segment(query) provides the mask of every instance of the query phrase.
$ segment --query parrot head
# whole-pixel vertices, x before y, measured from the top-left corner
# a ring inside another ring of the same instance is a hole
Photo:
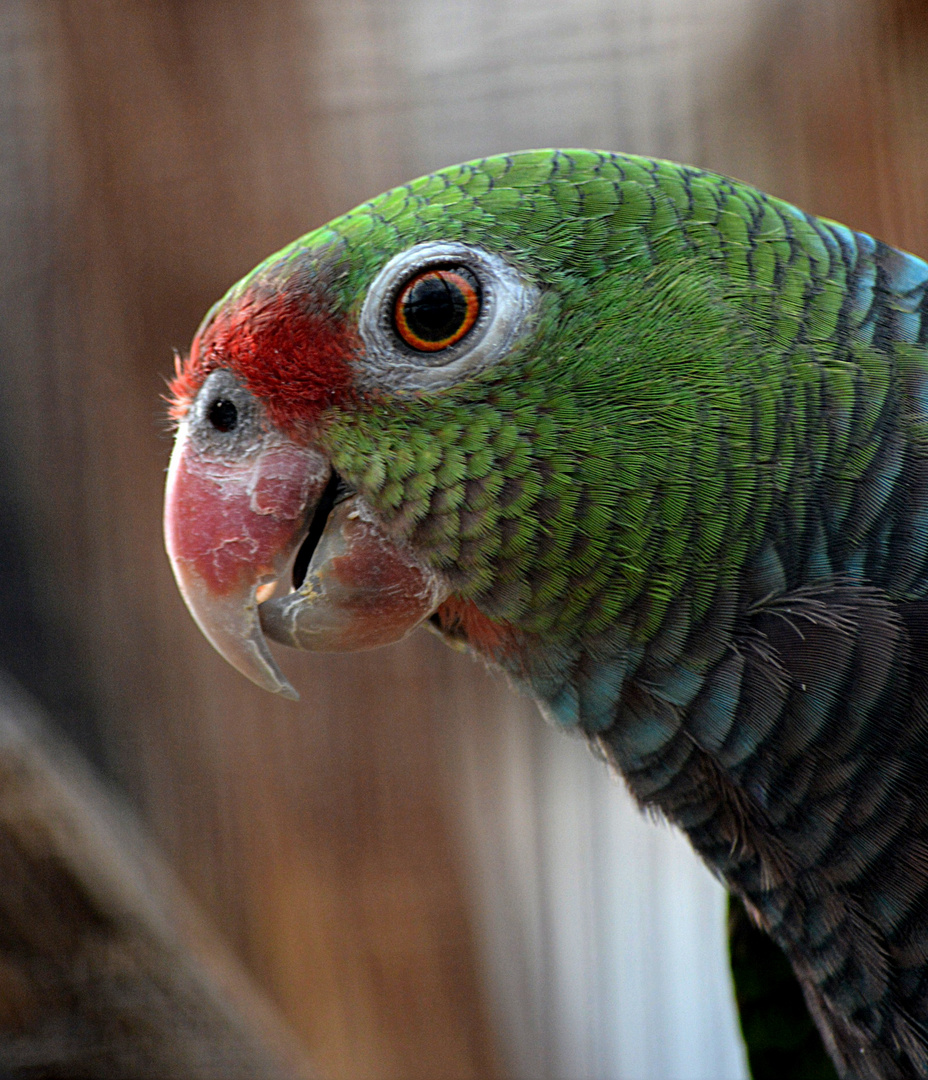
[[[181,592],[208,640],[241,672],[268,690],[293,695],[266,641],[312,650],[369,649],[398,640],[424,621],[538,686],[575,661],[580,647],[617,654],[653,631],[684,584],[696,607],[710,604],[721,564],[736,564],[760,519],[747,513],[748,491],[719,488],[719,425],[729,460],[735,459],[763,422],[741,418],[745,385],[759,383],[749,321],[735,314],[714,274],[712,252],[700,248],[678,222],[685,184],[692,213],[702,176],[639,159],[584,151],[532,151],[455,166],[387,193],[293,243],[246,276],[207,315],[172,383],[172,414],[179,425],[166,486],[166,545]]]

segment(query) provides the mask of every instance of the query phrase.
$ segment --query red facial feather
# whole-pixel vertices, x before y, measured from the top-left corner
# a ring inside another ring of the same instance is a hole
[[[519,647],[519,634],[509,623],[495,621],[486,616],[473,602],[453,594],[438,607],[435,613],[441,629],[456,637],[464,639],[470,646],[489,658],[498,660],[516,653]]]
[[[170,385],[170,413],[175,420],[182,419],[207,375],[218,367],[229,368],[263,402],[273,423],[291,433],[312,424],[326,407],[354,399],[351,360],[362,348],[358,335],[346,321],[321,308],[308,306],[304,298],[281,290],[268,294],[254,291],[221,309],[194,340],[189,357],[182,362],[178,357],[175,377]]]

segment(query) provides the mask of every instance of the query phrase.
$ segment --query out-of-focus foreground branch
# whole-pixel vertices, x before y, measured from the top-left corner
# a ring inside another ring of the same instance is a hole
[[[0,1065],[4,1075],[63,1078],[118,1077],[122,1080],[172,1077],[279,1080],[310,1076],[295,1042],[207,930],[141,835],[72,752],[52,740],[34,711],[0,683]]]

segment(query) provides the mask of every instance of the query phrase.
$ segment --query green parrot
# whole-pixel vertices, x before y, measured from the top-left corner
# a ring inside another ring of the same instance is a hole
[[[928,330],[925,262],[722,176],[662,161],[578,149],[507,154],[448,168],[387,192],[298,240],[245,276],[207,315],[171,386],[177,435],[167,481],[166,545],[183,597],[207,637],[232,664],[264,688],[293,696],[266,641],[312,650],[357,650],[395,642],[423,623],[507,673],[558,727],[581,731],[620,773],[640,805],[669,819],[788,956],[841,1077],[928,1077]]]

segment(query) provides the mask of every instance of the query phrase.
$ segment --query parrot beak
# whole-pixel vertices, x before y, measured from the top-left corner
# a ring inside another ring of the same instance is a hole
[[[164,522],[166,547],[182,597],[203,633],[226,660],[261,687],[293,699],[299,698],[270,653],[265,635],[282,644],[315,651],[342,651],[374,648],[400,640],[433,612],[451,591],[437,573],[418,558],[412,550],[388,537],[361,496],[353,492],[338,500],[339,482],[327,458],[314,446],[301,446],[273,432],[242,459],[223,459],[200,452],[181,423],[168,472]],[[293,590],[270,598],[279,579],[293,574]]]
[[[451,591],[441,576],[410,548],[388,537],[363,498],[355,492],[332,507],[318,541],[311,552],[305,578],[292,593],[265,601],[260,608],[260,622],[267,636],[283,645],[315,651],[352,651],[376,648],[402,639],[432,613],[447,597]]]
[[[332,471],[326,459],[313,447],[303,447],[280,437],[270,436],[241,460],[222,460],[199,452],[190,439],[186,424],[180,425],[167,478],[164,527],[166,547],[179,589],[195,621],[219,653],[243,674],[263,688],[296,700],[298,695],[281,672],[264,639],[258,615],[258,592],[283,575]]]

